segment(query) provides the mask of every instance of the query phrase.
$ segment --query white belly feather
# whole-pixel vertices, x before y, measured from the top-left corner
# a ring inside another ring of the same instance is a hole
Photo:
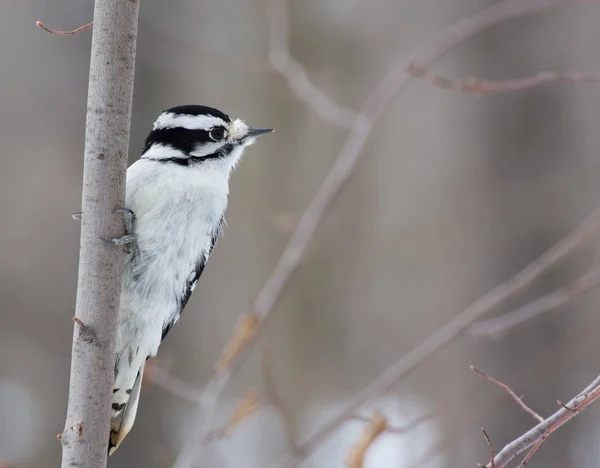
[[[227,205],[228,177],[212,172],[209,177],[199,169],[180,166],[176,164],[147,161],[141,159],[128,168],[126,206],[136,214],[135,232],[138,240],[139,259],[128,256],[124,268],[119,316],[119,331],[117,341],[117,352],[133,344],[140,347],[139,353],[144,357],[155,355],[160,344],[163,327],[174,319],[179,312],[179,303],[199,261],[207,258]]]

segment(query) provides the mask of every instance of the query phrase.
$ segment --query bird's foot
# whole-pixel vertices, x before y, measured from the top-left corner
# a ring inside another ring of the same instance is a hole
[[[133,234],[134,227],[136,219],[136,216],[134,212],[128,208],[120,207],[112,211],[115,213],[122,213],[125,225],[125,232],[127,236]]]
[[[110,239],[101,237],[101,240],[112,245],[123,246],[125,252],[128,254],[134,253],[134,255],[138,252],[137,237],[135,233],[133,232],[136,218],[135,214],[131,209],[120,207],[112,211],[115,213],[121,213],[123,216],[125,227],[125,235],[119,238],[114,238]]]

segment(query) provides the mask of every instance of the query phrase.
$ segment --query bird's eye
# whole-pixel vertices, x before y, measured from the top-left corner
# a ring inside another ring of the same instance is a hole
[[[214,141],[216,142],[222,140],[225,134],[224,128],[220,127],[216,127],[212,129],[211,129],[209,133],[209,137]]]

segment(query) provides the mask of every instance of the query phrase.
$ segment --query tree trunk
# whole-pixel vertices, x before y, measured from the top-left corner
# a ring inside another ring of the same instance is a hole
[[[62,468],[77,466],[89,468],[101,468],[106,467],[109,432],[111,389],[114,379],[115,335],[120,293],[120,283],[123,255],[122,248],[105,244],[99,237],[119,237],[124,232],[121,214],[113,214],[113,209],[123,205],[125,196],[125,179],[128,150],[135,61],[139,0],[96,0],[90,66],[83,182],[81,241],[75,325],[73,340],[68,408],[65,428],[61,436],[63,448]]]

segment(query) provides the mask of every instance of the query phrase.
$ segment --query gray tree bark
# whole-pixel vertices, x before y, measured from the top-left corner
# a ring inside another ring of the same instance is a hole
[[[120,281],[123,257],[123,249],[103,243],[100,237],[119,237],[123,232],[123,222],[120,214],[113,214],[113,208],[123,206],[125,194],[125,178],[127,162],[134,76],[139,0],[96,0],[95,5],[89,81],[82,202],[83,211],[75,326],[73,340],[68,408],[65,428],[61,436],[63,449],[62,468],[77,466],[92,468],[106,467],[109,432],[111,390],[114,378],[114,356],[116,323],[120,293]]]

